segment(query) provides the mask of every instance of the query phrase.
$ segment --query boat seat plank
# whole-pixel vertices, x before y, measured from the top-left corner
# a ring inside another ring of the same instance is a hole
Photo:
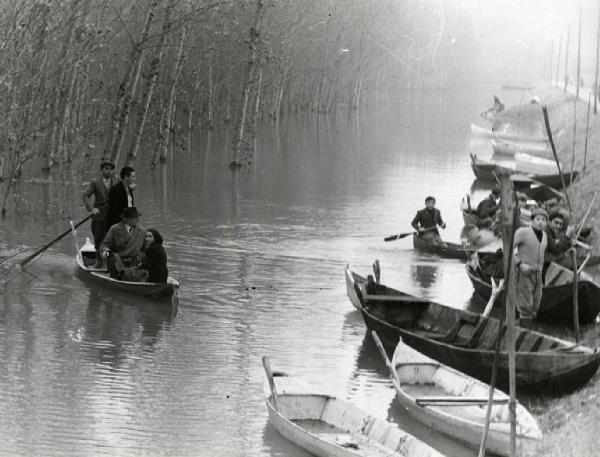
[[[453,406],[476,405],[484,405],[488,403],[488,398],[447,396],[424,396],[415,398],[416,403],[422,406],[433,405]],[[507,404],[509,401],[509,397],[504,398],[493,398],[493,404]]]
[[[522,344],[526,338],[527,336],[527,332],[521,332],[518,337],[515,343],[515,351],[519,352]]]
[[[377,301],[402,302],[430,304],[430,300],[423,298],[414,296],[406,295],[377,295],[365,294],[363,298],[368,301]]]

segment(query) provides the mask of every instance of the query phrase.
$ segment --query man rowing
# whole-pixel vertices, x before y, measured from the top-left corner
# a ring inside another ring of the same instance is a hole
[[[438,245],[442,245],[444,244],[437,229],[438,226],[445,230],[447,224],[442,220],[441,213],[435,206],[436,202],[435,198],[432,196],[428,196],[425,200],[425,208],[417,212],[411,224],[414,229],[418,232],[418,236],[425,241]]]

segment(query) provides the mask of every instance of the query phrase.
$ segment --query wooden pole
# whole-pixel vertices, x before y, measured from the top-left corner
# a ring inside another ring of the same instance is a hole
[[[515,303],[511,300],[506,300],[506,293],[505,296],[506,320],[507,329],[506,338],[509,366],[509,391],[510,399],[509,406],[510,428],[510,456],[516,456],[516,379],[515,375],[516,367],[516,357],[515,344],[516,340],[515,319]],[[513,253],[513,249],[512,245],[514,236],[513,225],[512,184],[509,173],[501,170],[500,175],[501,198],[502,230],[505,277],[510,280]]]
[[[592,91],[594,94],[594,114],[598,114],[598,60],[600,57],[600,1],[598,4],[598,24],[596,27],[596,74],[594,80],[594,90]]]
[[[542,105],[542,110],[545,122],[546,130],[551,147],[558,170],[561,180],[563,191],[570,211],[572,212],[572,209],[569,197],[566,191],[566,186],[564,178],[557,155],[555,147],[552,136],[546,105]]]
[[[504,304],[501,308],[501,315],[499,321],[497,337],[489,391],[489,395],[484,430],[480,446],[478,457],[485,457],[485,452],[497,375],[497,367],[502,341],[503,328],[505,319],[507,327],[506,339],[509,361],[509,386],[510,390],[509,413],[511,424],[511,456],[516,456],[516,386],[515,371],[516,367],[515,334],[514,285],[511,285],[513,250],[515,226],[518,220],[518,207],[512,203],[513,194],[510,171],[498,169],[501,194],[501,205],[504,271],[506,284],[502,296]]]
[[[568,83],[568,60],[569,48],[570,28],[570,24],[568,25],[566,42],[565,53],[565,75],[564,92],[566,92]]]
[[[586,168],[587,156],[588,141],[589,131],[590,109],[591,109],[591,97],[593,92],[590,92],[588,98],[588,105],[587,109],[586,126],[585,140],[584,153],[584,162],[582,168],[582,173],[584,173]]]
[[[576,102],[579,98],[580,82],[580,75],[581,53],[581,27],[582,7],[580,3],[579,17],[578,32],[578,42],[577,65],[577,73],[576,96]]]
[[[580,333],[578,311],[578,275],[577,258],[576,249],[572,247],[571,252],[572,258],[574,279],[573,282],[573,316],[574,334],[574,338],[576,342],[580,342]]]
[[[561,33],[559,41],[558,54],[557,60],[556,77],[556,82],[557,86],[558,86],[560,82],[559,77],[560,79],[560,65],[562,46],[562,41],[563,37]]]

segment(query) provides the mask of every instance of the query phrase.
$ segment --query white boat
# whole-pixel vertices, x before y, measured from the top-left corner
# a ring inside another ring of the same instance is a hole
[[[491,141],[492,148],[495,154],[501,155],[514,156],[518,153],[523,153],[538,156],[551,156],[552,154],[548,143],[539,143],[517,142],[493,139]]]
[[[269,421],[280,434],[296,445],[317,456],[326,457],[443,457],[436,450],[401,429],[396,425],[371,415],[354,404],[323,392],[297,379],[280,372],[271,373],[267,359],[263,358],[266,374],[265,395]]]
[[[479,448],[485,425],[486,413],[489,394],[489,385],[434,360],[409,347],[401,339],[394,353],[390,368],[391,376],[399,402],[406,412],[418,422],[471,446]],[[506,456],[510,455],[510,439],[509,396],[496,388],[494,397],[486,445],[487,450],[497,455]],[[542,435],[541,431],[535,419],[520,403],[516,406],[516,434],[517,456],[538,456],[538,448]]]
[[[513,133],[509,133],[508,129],[501,131],[492,130],[492,128],[482,127],[475,124],[471,123],[471,131],[473,135],[497,139],[498,140],[505,140],[521,142],[536,143],[545,143],[549,140],[547,137],[540,135],[530,135]]]
[[[515,169],[520,172],[536,175],[550,175],[558,173],[557,165],[555,160],[546,159],[523,153],[515,153]]]

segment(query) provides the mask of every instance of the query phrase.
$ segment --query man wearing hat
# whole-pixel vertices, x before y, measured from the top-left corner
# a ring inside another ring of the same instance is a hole
[[[111,188],[119,181],[114,174],[115,164],[109,161],[105,160],[100,165],[101,175],[95,179],[91,180],[87,189],[83,194],[82,199],[87,210],[92,213],[91,228],[94,240],[94,244],[97,254],[97,259],[94,268],[103,268],[103,263],[99,253],[99,247],[106,233],[107,229],[106,222],[108,210],[108,195]],[[94,197],[93,204],[91,202],[92,195]]]
[[[145,230],[137,224],[141,214],[137,211],[136,207],[127,207],[123,209],[122,217],[122,221],[110,227],[100,247],[102,257],[107,259],[107,265],[110,276],[117,279],[121,279],[123,274],[124,268],[135,264],[137,258],[141,252],[144,242],[144,238]]]
[[[532,222],[530,227],[521,227],[516,230],[514,236],[514,242],[515,254],[513,259],[514,271],[511,279],[510,296],[520,314],[520,326],[529,327],[536,316],[542,297],[542,273],[547,242],[546,227],[548,216],[544,208],[535,208],[531,213]]]

